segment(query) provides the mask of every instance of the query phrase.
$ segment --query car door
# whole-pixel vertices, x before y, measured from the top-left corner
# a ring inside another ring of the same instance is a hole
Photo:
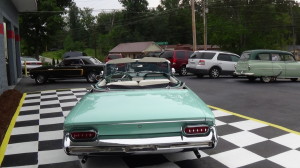
[[[224,74],[229,74],[233,73],[235,64],[237,63],[235,62],[233,62],[231,57],[232,55],[230,54],[220,53],[217,58],[218,65],[221,67],[223,75]]]
[[[176,51],[175,54],[175,61],[176,59],[175,64],[173,64],[175,69],[178,70],[183,66],[181,65],[184,65],[186,61],[185,60],[185,51]]]
[[[188,60],[187,68],[194,69],[196,69],[196,67],[200,58],[201,54],[201,52],[194,52],[190,57]]]
[[[285,64],[284,57],[277,53],[272,53],[271,56],[273,71],[274,76],[281,77],[285,77],[286,75]]]
[[[296,77],[296,78],[300,77],[300,63],[296,61],[292,55],[286,54],[282,54],[283,59],[284,57],[285,67],[285,77],[287,78],[292,77]]]
[[[83,63],[81,59],[68,59],[66,60],[65,60],[54,70],[57,77],[65,78],[78,77],[82,76],[83,74],[83,69],[82,67],[84,63]]]
[[[70,61],[70,65],[66,67],[65,71],[63,71],[65,77],[78,77],[83,76],[83,66],[84,64],[82,60],[80,59],[73,59],[71,60]]]

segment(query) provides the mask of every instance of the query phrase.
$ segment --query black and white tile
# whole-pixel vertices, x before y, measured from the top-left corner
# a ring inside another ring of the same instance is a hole
[[[33,168],[49,168],[58,167],[83,168],[106,167],[176,167],[188,168],[195,167],[241,167],[245,168],[256,167],[299,167],[297,160],[300,158],[300,136],[292,133],[286,132],[262,123],[237,117],[219,110],[213,110],[216,118],[217,129],[220,136],[218,146],[214,149],[200,151],[202,158],[198,160],[192,152],[173,153],[161,155],[111,156],[91,157],[86,164],[81,164],[77,156],[69,156],[65,154],[62,148],[63,126],[64,118],[87,91],[84,87],[77,89],[45,91],[27,94],[13,130],[6,151],[4,159],[1,166],[6,167]]]

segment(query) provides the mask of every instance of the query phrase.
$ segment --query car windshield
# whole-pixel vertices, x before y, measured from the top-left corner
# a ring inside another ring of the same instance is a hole
[[[108,62],[105,67],[104,78],[95,85],[96,89],[129,89],[136,88],[134,89],[147,88],[159,88],[174,87],[179,85],[180,83],[172,74],[170,70],[170,65],[169,61],[163,58],[156,58],[146,57],[139,60],[135,59],[125,58],[114,60]]]
[[[169,69],[168,64],[167,62],[159,62],[161,63],[153,62],[133,62],[131,63],[127,63],[111,64],[107,64],[106,69],[106,76],[110,76],[115,74],[117,73],[124,72],[133,74],[150,73],[148,72],[157,73],[169,73]]]
[[[241,55],[240,60],[243,61],[247,61],[250,57],[250,53],[249,52],[245,52]]]
[[[102,62],[95,58],[90,58],[89,60],[95,64],[101,64]]]

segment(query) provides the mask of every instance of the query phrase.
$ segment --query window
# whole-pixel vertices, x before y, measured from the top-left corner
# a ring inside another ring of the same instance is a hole
[[[196,54],[196,58],[199,59],[212,59],[216,53],[210,52],[197,52]]]
[[[240,60],[243,61],[247,61],[250,57],[250,53],[246,52],[245,52],[241,55]]]
[[[270,59],[270,54],[262,53],[261,53],[257,55],[256,60],[262,60],[269,61]]]
[[[79,65],[83,65],[83,62],[79,59],[73,59],[71,60],[64,60],[63,63],[64,66],[70,66]]]
[[[195,54],[197,53],[192,53],[194,54],[190,55],[190,58],[194,59],[194,57],[195,59],[197,55]]]
[[[91,64],[91,60],[86,59],[82,59],[83,63],[86,65]]]
[[[221,61],[232,61],[230,55],[226,54],[219,54],[217,59]]]
[[[169,59],[173,57],[173,51],[166,51],[159,57]]]
[[[205,52],[204,54],[203,52],[202,59],[212,59],[215,55],[216,53]]]
[[[193,51],[188,51],[187,54],[187,58],[189,58],[193,53]]]
[[[238,61],[240,58],[239,57],[235,55],[231,55],[231,60],[234,62],[238,62]]]
[[[286,61],[294,62],[295,60],[293,56],[288,54],[283,54],[281,55],[285,62]]]
[[[184,59],[185,57],[185,52],[183,51],[177,51],[176,54],[176,58],[180,59]]]
[[[280,58],[279,54],[273,54],[271,55],[272,57],[272,61],[281,61],[281,56]]]

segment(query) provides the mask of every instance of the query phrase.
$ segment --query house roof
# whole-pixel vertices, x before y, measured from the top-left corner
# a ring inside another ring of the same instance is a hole
[[[112,53],[136,53],[136,52],[138,53],[143,52],[151,46],[156,44],[157,48],[161,48],[158,45],[151,41],[149,42],[141,42],[125,43],[121,43],[115,47],[109,52]]]

